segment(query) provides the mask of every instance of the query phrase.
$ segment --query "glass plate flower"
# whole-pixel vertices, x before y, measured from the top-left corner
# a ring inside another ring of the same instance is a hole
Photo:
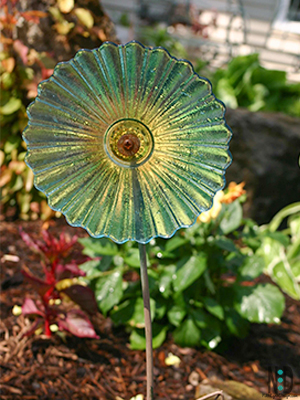
[[[210,82],[195,73],[190,63],[171,57],[167,51],[161,48],[148,49],[135,41],[121,46],[107,42],[96,50],[80,50],[72,60],[57,65],[50,79],[40,84],[36,100],[28,107],[29,123],[23,135],[29,149],[25,160],[34,173],[35,186],[47,195],[50,207],[63,213],[71,225],[84,227],[92,237],[108,237],[120,243],[130,240],[145,243],[158,236],[168,238],[178,229],[192,225],[199,214],[211,207],[214,194],[224,186],[224,173],[231,160],[228,145],[231,133],[224,120],[224,105],[213,96]]]

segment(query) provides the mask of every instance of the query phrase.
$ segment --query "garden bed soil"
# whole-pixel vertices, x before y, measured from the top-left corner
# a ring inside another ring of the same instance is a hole
[[[13,316],[12,311],[13,305],[22,305],[25,296],[38,298],[28,282],[22,282],[21,268],[23,263],[39,276],[41,269],[38,255],[34,254],[22,240],[18,230],[20,226],[34,238],[39,238],[42,227],[42,221],[14,221],[1,223],[1,260],[2,264],[1,279],[3,286],[0,297],[1,304],[0,341],[0,365],[1,369],[0,386],[1,399],[32,400],[77,400],[81,399],[128,400],[139,393],[145,394],[146,385],[145,376],[145,352],[131,350],[128,344],[129,338],[124,329],[114,327],[109,319],[105,319],[100,313],[93,317],[93,323],[100,339],[82,339],[69,335],[63,337],[55,335],[49,339],[43,336],[22,337],[22,333],[28,328],[29,321],[22,316]],[[207,378],[238,381],[256,389],[262,396],[268,392],[268,367],[275,366],[279,367],[288,366],[293,369],[294,379],[293,390],[290,395],[300,394],[300,303],[286,297],[286,308],[281,325],[252,325],[249,336],[245,339],[232,338],[222,354],[202,349],[181,348],[175,345],[171,337],[158,349],[154,350],[155,374],[155,399],[195,399],[198,383]],[[88,236],[83,229],[69,227],[62,218],[50,223],[50,230],[55,236],[64,231],[70,235]],[[182,360],[178,367],[165,365],[165,359],[170,352],[176,355]],[[78,243],[74,248],[74,258],[80,257],[81,247]]]

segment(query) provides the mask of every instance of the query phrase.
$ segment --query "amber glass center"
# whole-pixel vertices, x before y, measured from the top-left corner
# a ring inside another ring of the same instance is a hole
[[[104,141],[105,150],[112,161],[121,166],[134,168],[143,164],[148,160],[152,153],[154,145],[153,136],[149,129],[140,121],[132,119],[121,119],[110,125],[105,134]]]

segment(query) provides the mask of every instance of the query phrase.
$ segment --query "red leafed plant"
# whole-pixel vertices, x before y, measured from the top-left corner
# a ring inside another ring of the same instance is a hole
[[[34,241],[27,233],[20,229],[21,236],[26,245],[41,256],[41,262],[44,274],[44,278],[42,279],[36,276],[24,265],[22,271],[24,276],[32,285],[34,289],[38,292],[40,299],[35,302],[31,298],[26,298],[22,307],[22,315],[32,317],[35,319],[29,330],[24,334],[27,336],[33,334],[36,330],[41,328],[46,336],[50,337],[52,333],[50,327],[57,325],[60,330],[65,330],[78,337],[99,338],[95,331],[87,313],[92,314],[97,312],[97,304],[92,290],[88,287],[83,285],[77,278],[86,275],[73,260],[69,261],[71,248],[77,241],[77,235],[70,239],[62,233],[58,240],[47,231],[42,231],[43,241]],[[74,304],[74,307],[70,309],[70,302],[64,302],[64,299],[71,299]],[[75,304],[81,308],[75,308]]]

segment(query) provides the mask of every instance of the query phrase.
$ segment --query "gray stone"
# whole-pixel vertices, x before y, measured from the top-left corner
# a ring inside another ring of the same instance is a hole
[[[261,400],[262,394],[250,387],[242,383],[236,381],[230,380],[222,381],[215,378],[210,380],[206,379],[197,387],[196,397],[197,399],[202,396],[207,395],[214,392],[218,390],[223,390],[224,400]]]
[[[245,205],[245,211],[247,216],[255,219],[259,224],[266,223],[283,207],[295,201],[300,201],[300,173],[299,164],[300,142],[300,119],[277,113],[251,112],[245,109],[228,109],[226,113],[226,120],[233,132],[233,137],[230,144],[230,149],[233,156],[233,162],[226,174],[226,181],[245,181],[248,194],[248,199]]]

